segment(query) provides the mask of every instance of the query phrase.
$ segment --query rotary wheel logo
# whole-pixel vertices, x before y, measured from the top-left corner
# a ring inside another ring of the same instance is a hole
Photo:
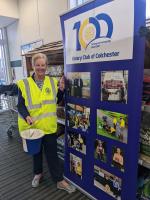
[[[83,31],[83,40],[84,40],[86,44],[85,49],[87,45],[88,44],[95,39],[96,31],[94,26],[89,24],[88,24]]]
[[[46,88],[45,90],[46,94],[50,94],[50,92],[51,92],[49,88]]]

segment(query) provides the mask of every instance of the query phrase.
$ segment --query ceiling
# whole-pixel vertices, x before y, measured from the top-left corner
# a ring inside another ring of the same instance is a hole
[[[16,18],[7,17],[3,16],[0,16],[0,28],[5,27],[11,24],[17,20]]]

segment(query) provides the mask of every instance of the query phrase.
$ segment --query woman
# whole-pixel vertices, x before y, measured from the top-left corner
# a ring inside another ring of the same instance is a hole
[[[94,152],[95,159],[97,159],[101,160],[105,162],[105,151],[102,141],[96,140],[95,143],[95,154]]]
[[[120,169],[124,169],[124,160],[122,155],[121,154],[121,149],[119,148],[117,148],[116,151],[113,156],[113,165],[119,168]]]
[[[30,127],[35,128],[44,131],[45,135],[42,139],[42,144],[41,151],[37,154],[33,156],[33,169],[35,175],[32,182],[32,187],[38,187],[40,182],[42,178],[42,173],[43,169],[42,164],[42,152],[44,148],[44,150],[48,165],[49,170],[51,174],[53,181],[57,183],[57,188],[65,190],[70,193],[75,191],[75,188],[67,183],[63,178],[63,173],[60,167],[58,158],[57,153],[57,145],[56,136],[57,126],[56,107],[56,103],[60,102],[63,97],[64,85],[64,81],[62,78],[60,81],[59,90],[57,86],[57,81],[55,78],[51,78],[45,75],[47,68],[47,59],[46,55],[40,53],[32,56],[32,65],[34,70],[34,74],[30,77],[26,79],[18,81],[19,92],[18,97],[18,109],[19,115],[18,120],[19,132],[32,128]]]

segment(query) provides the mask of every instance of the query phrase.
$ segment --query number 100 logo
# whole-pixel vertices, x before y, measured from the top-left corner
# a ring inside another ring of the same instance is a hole
[[[85,49],[87,48],[90,43],[99,38],[111,38],[113,31],[113,24],[112,20],[109,15],[105,14],[106,13],[102,13],[100,14],[99,14],[95,17],[90,17],[84,20],[82,23],[79,21],[74,24],[73,30],[76,30],[76,50],[79,51],[81,50],[81,47]],[[108,29],[107,34],[104,36],[102,36],[101,31],[100,21],[102,21],[106,22]]]

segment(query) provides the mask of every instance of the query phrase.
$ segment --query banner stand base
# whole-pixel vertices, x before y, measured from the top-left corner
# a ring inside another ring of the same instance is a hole
[[[93,200],[97,200],[97,199],[90,195],[90,194],[80,187],[73,182],[71,180],[64,176],[64,179],[71,183],[72,184],[80,191],[88,197]]]

